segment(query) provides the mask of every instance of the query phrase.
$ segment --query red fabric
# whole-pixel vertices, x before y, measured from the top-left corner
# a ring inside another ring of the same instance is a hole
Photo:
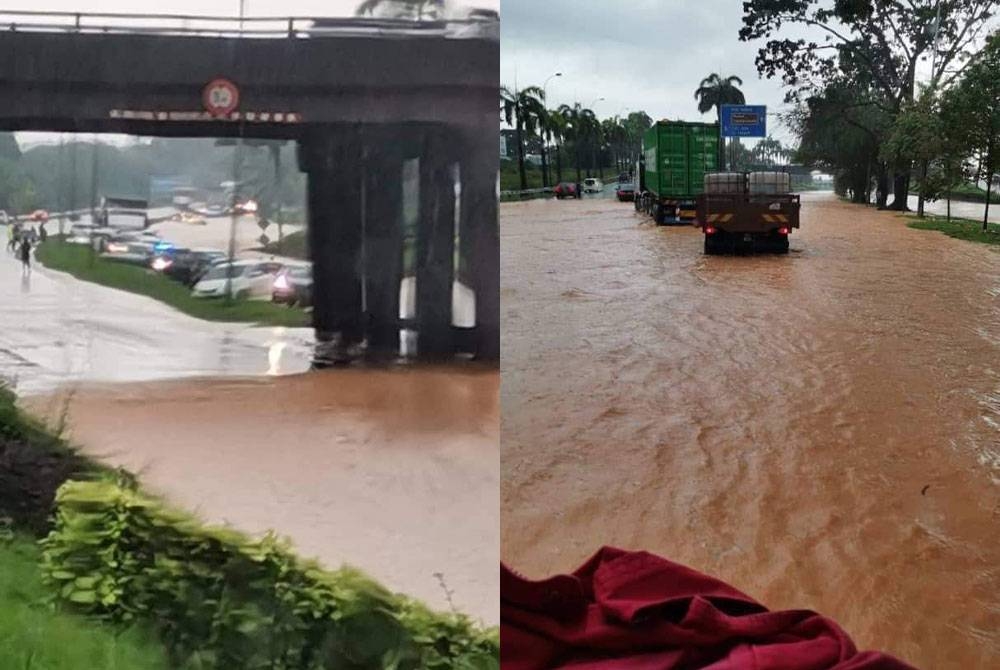
[[[880,653],[858,653],[850,638],[833,621],[807,610],[771,612],[751,598],[718,580],[645,552],[631,552],[605,547],[574,573],[531,582],[501,564],[501,667],[505,670],[545,670],[554,668],[648,670],[912,670],[911,666]]]

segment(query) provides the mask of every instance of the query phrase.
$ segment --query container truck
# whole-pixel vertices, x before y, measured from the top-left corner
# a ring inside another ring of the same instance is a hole
[[[790,192],[790,176],[787,172],[746,172],[705,174],[703,193],[697,197],[696,225],[700,227],[704,235],[704,254],[734,253],[745,250],[787,253],[789,249],[788,237],[792,230],[799,227],[800,196]]]
[[[704,176],[718,169],[719,127],[717,123],[670,121],[659,121],[646,131],[643,137],[642,154],[637,170],[637,182],[636,209],[651,215],[659,226],[672,223],[691,223],[696,219],[697,197],[704,191]]]

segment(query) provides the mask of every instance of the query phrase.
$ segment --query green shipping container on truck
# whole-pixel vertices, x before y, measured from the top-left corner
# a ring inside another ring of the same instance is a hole
[[[669,121],[660,121],[647,130],[643,138],[643,149],[645,168],[644,181],[645,188],[660,198],[688,199],[701,194],[704,189],[704,175],[718,170],[719,127],[717,123]]]

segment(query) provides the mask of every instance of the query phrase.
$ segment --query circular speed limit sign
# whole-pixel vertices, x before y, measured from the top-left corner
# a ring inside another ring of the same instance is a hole
[[[209,82],[203,90],[203,103],[207,111],[215,116],[224,116],[235,110],[239,103],[239,91],[236,85],[229,80],[220,78]]]

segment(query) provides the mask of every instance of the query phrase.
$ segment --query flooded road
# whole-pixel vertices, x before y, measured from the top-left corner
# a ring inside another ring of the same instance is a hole
[[[35,396],[21,401],[31,411],[54,422],[66,415],[72,441],[83,446],[86,453],[139,474],[145,486],[212,523],[226,522],[253,534],[272,529],[290,538],[300,555],[317,557],[330,568],[349,562],[391,588],[422,600],[435,609],[449,611],[448,588],[455,608],[493,625],[499,621],[497,557],[499,552],[498,372],[417,367],[385,370],[333,370],[284,377],[193,380],[73,387],[51,396]]]
[[[0,310],[3,326],[0,330],[0,380],[15,386],[19,394],[44,392],[71,381],[131,381],[203,375],[286,374],[308,370],[313,357],[314,339],[312,329],[258,328],[245,324],[208,322],[185,315],[153,299],[76,280],[70,276],[35,265],[29,277],[22,277],[20,264],[12,255],[0,251]]]
[[[501,455],[502,557],[533,578],[572,569],[603,544],[650,550],[724,579],[774,608],[812,608],[835,618],[862,647],[883,649],[923,668],[1000,668],[1000,311],[1000,255],[996,250],[905,227],[896,215],[841,203],[830,193],[803,195],[803,228],[793,233],[789,256],[704,257],[699,231],[685,227],[656,228],[626,203],[593,200],[512,203],[501,206],[502,376]]]

